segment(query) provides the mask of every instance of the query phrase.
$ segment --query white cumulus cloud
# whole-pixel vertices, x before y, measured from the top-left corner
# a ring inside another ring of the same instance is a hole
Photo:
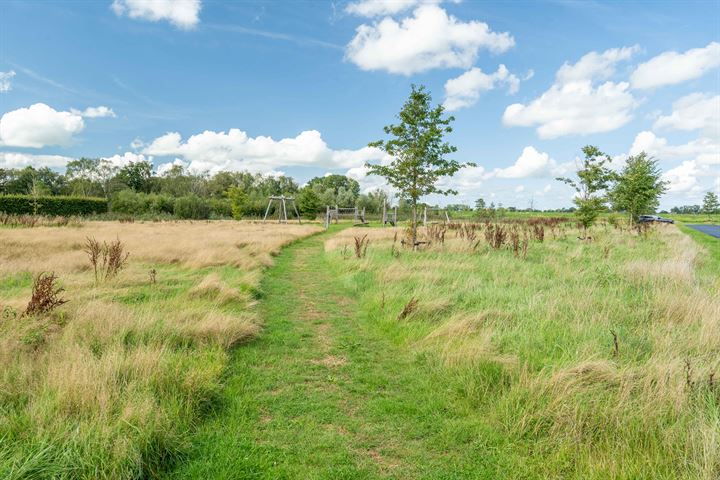
[[[69,161],[74,160],[72,157],[58,155],[44,154],[37,155],[33,154],[14,152],[0,152],[0,167],[5,168],[22,168],[28,166],[32,166],[37,168],[42,167],[64,167]]]
[[[0,93],[7,92],[11,90],[11,83],[12,79],[15,75],[15,71],[11,71],[5,72],[0,72]]]
[[[424,4],[416,8],[412,16],[403,19],[399,22],[389,17],[383,19],[371,25],[363,24],[356,29],[356,35],[346,47],[346,58],[364,70],[384,70],[390,73],[408,75],[436,68],[470,68],[475,61],[481,48],[497,53],[504,52],[514,45],[514,38],[507,32],[499,33],[493,32],[487,24],[479,21],[462,22],[436,5]]]
[[[503,116],[503,123],[508,126],[536,126],[539,138],[548,139],[568,135],[584,135],[612,131],[624,125],[630,121],[637,102],[630,92],[628,83],[608,81],[598,84],[598,80],[604,80],[614,73],[615,63],[629,59],[638,47],[625,47],[618,49],[611,49],[601,53],[591,52],[582,57],[576,64],[565,64],[558,70],[554,84],[539,97],[526,104],[517,103],[507,106]]]
[[[355,150],[331,150],[322,138],[320,132],[313,130],[302,132],[295,137],[277,140],[266,136],[249,137],[246,132],[236,129],[231,129],[227,132],[206,131],[192,136],[184,141],[178,132],[170,132],[157,138],[143,149],[144,154],[160,156],[175,156],[188,163],[191,170],[199,172],[206,171],[213,173],[222,170],[246,170],[260,172],[267,172],[281,166],[316,166],[332,168],[349,168],[362,166],[367,161],[383,161],[387,155],[377,148],[365,147]]]
[[[688,131],[697,130],[702,130],[706,136],[720,137],[720,95],[711,96],[710,94],[696,93],[692,93],[679,99],[673,103],[673,109],[671,115],[661,116],[655,121],[653,129],[671,129]]]
[[[351,14],[366,17],[371,17],[393,15],[410,9],[422,3],[430,4],[431,3],[441,3],[442,0],[360,0],[348,4],[345,11]]]
[[[669,193],[680,193],[700,190],[703,182],[720,177],[720,142],[716,139],[701,137],[684,144],[672,145],[664,138],[656,136],[653,132],[643,131],[637,135],[629,151],[631,155],[637,154],[643,151],[666,163],[673,160],[682,160],[680,163],[664,172],[663,179],[670,182],[668,188]]]
[[[504,169],[495,169],[493,175],[499,178],[522,178],[543,176],[549,173],[550,169],[555,165],[547,153],[537,151],[533,146],[526,146],[514,164]]]
[[[111,7],[115,14],[119,16],[127,15],[129,18],[146,20],[155,22],[162,21],[167,21],[179,28],[188,30],[196,27],[199,22],[199,15],[202,5],[200,0],[113,0]]]
[[[112,109],[108,107],[104,106],[100,106],[96,107],[89,107],[82,111],[74,109],[70,109],[71,113],[87,118],[102,118],[109,117],[113,118],[117,116]]]
[[[37,103],[27,108],[22,108],[5,113],[0,120],[0,143],[7,146],[40,148],[49,145],[66,145],[70,144],[73,136],[84,129],[84,123],[81,116],[71,112],[57,111],[43,103]]]
[[[462,108],[474,105],[478,100],[482,92],[494,89],[497,85],[502,84],[506,85],[510,94],[516,93],[519,87],[520,79],[515,75],[510,73],[506,67],[501,64],[496,72],[489,74],[484,73],[479,67],[475,67],[456,78],[450,79],[445,84],[445,100],[444,105],[447,110],[452,111]]]
[[[591,52],[583,56],[576,64],[564,63],[556,74],[557,82],[562,84],[593,79],[606,79],[612,76],[615,72],[615,67],[618,62],[628,60],[636,53],[640,51],[639,46],[635,45],[636,46],[609,49],[601,53],[595,52]]]
[[[119,167],[123,167],[128,165],[132,163],[143,162],[153,162],[153,156],[146,156],[142,154],[138,154],[133,152],[126,152],[123,154],[118,154],[108,157],[103,157],[102,159],[110,162],[115,166]]]
[[[672,51],[664,52],[646,62],[639,65],[631,75],[631,83],[633,88],[640,89],[646,89],[675,84],[698,78],[710,70],[720,66],[720,43],[712,42],[705,47],[690,49],[683,53]]]

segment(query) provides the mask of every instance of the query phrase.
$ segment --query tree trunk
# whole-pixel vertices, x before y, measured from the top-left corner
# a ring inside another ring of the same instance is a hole
[[[413,250],[416,250],[417,246],[417,201],[413,199],[413,210],[412,233],[412,246]]]

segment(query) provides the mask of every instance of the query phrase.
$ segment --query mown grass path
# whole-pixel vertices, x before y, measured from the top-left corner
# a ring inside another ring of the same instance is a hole
[[[218,407],[199,428],[188,456],[171,475],[175,478],[299,479],[410,478],[496,478],[510,474],[498,462],[503,443],[483,421],[481,412],[443,381],[442,372],[433,370],[415,354],[388,339],[359,313],[352,285],[339,280],[323,251],[324,234],[288,246],[276,259],[275,266],[268,271],[262,285],[261,310],[266,328],[258,339],[235,350]]]

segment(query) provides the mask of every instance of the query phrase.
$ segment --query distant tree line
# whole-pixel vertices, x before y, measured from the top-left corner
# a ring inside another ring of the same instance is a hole
[[[716,214],[720,213],[720,200],[715,192],[707,192],[704,197],[702,205],[691,205],[679,206],[671,208],[670,212],[677,214],[699,214],[703,213],[708,214]]]
[[[0,195],[30,195],[34,197],[53,196],[96,197],[108,199],[111,212],[139,216],[171,216],[186,218],[261,217],[265,212],[269,196],[276,195],[296,196],[303,215],[313,217],[325,210],[326,205],[365,208],[368,213],[380,213],[388,195],[380,190],[361,195],[358,182],[343,175],[330,175],[313,178],[302,189],[292,177],[223,171],[215,174],[194,174],[178,164],[158,175],[149,161],[135,162],[119,167],[104,159],[81,158],[68,162],[65,173],[59,173],[46,167],[36,168],[30,166],[20,169],[0,169]]]

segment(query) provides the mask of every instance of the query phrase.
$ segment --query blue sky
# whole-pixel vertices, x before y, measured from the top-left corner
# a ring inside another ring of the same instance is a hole
[[[61,170],[68,159],[84,156],[109,158],[118,164],[150,157],[160,172],[172,161],[198,171],[229,169],[287,173],[302,181],[331,171],[355,176],[366,190],[382,185],[380,179],[364,176],[365,161],[388,161],[366,144],[382,137],[382,126],[392,122],[413,83],[427,85],[437,103],[445,103],[457,120],[450,141],[459,148],[454,158],[479,165],[446,182],[461,192],[459,196],[433,201],[471,203],[478,196],[507,206],[549,208],[571,205],[572,191],[553,178],[570,172],[583,144],[594,144],[614,157],[618,169],[626,156],[644,150],[658,158],[671,188],[661,206],[698,203],[705,191],[720,189],[720,2],[491,2],[419,0],[332,2],[226,2],[191,0],[113,0],[89,2],[0,1],[0,167],[47,166]]]

